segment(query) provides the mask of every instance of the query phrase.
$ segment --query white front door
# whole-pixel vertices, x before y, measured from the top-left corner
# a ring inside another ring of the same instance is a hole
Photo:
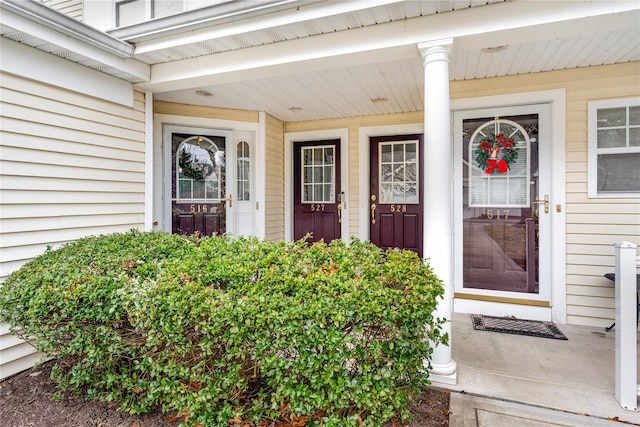
[[[258,208],[255,190],[255,150],[254,148],[255,132],[243,131],[236,131],[234,134],[234,147],[231,149],[234,151],[235,165],[230,172],[231,176],[232,187],[228,188],[227,195],[228,203],[233,206],[234,218],[232,228],[227,227],[227,231],[236,237],[241,236],[252,236],[256,234],[255,213]]]
[[[545,308],[551,307],[552,283],[551,231],[552,205],[550,108],[548,104],[461,111],[454,113],[454,152],[456,181],[455,196],[455,252],[455,302],[464,301],[467,310],[485,314],[502,315],[522,313],[522,306]],[[510,310],[506,303],[520,306],[519,310]],[[486,302],[500,303],[492,306]]]

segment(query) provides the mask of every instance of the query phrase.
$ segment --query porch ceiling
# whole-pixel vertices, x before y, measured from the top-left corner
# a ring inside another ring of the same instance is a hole
[[[420,111],[423,107],[424,81],[423,65],[415,43],[446,37],[454,37],[454,48],[450,58],[450,80],[465,80],[534,73],[640,60],[640,11],[631,2],[609,3],[609,7],[580,11],[583,2],[528,2],[493,0],[485,1],[462,0],[458,1],[395,1],[364,8],[368,2],[358,2],[360,9],[296,21],[290,17],[291,11],[279,12],[287,21],[282,26],[274,16],[269,27],[242,32],[242,25],[196,30],[185,35],[132,37],[127,40],[136,46],[136,57],[153,65],[151,88],[159,91],[155,95],[157,100],[197,105],[265,111],[286,122]],[[227,58],[239,62],[239,66],[226,64]],[[485,49],[506,46],[492,53]],[[171,84],[184,87],[171,90]],[[372,102],[376,99],[388,99],[384,102]],[[212,95],[199,96],[196,92]]]
[[[455,40],[450,59],[450,80],[468,80],[621,63],[640,60],[640,4],[636,1],[597,1],[445,0],[416,1],[410,0],[327,1],[260,0],[261,7],[243,11],[218,8],[237,7],[232,2],[150,22],[114,31],[108,36],[117,42],[127,41],[135,48],[129,59],[120,52],[97,52],[70,40],[71,32],[52,37],[57,28],[53,24],[45,31],[35,31],[28,14],[18,10],[14,20],[7,12],[0,22],[2,36],[135,83],[143,90],[151,90],[157,100],[205,106],[265,111],[285,122],[419,111],[423,109],[424,73],[416,43],[450,37]],[[20,1],[0,0],[4,7],[19,7]],[[488,54],[485,48],[505,47]],[[102,44],[113,43],[106,38],[97,37]],[[95,37],[91,34],[84,38],[90,41]],[[386,102],[371,102],[386,97]],[[199,97],[196,92],[211,94]]]

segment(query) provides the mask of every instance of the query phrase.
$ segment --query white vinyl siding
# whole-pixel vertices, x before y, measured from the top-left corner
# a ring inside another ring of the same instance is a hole
[[[266,115],[266,171],[265,194],[266,203],[265,234],[265,238],[272,241],[284,239],[284,126],[283,122],[269,115]]]
[[[144,93],[135,93],[135,106],[131,108],[19,77],[11,74],[2,73],[0,95],[2,114],[0,121],[0,187],[2,203],[0,207],[0,277],[4,277],[51,246],[56,247],[84,236],[126,231],[144,226]],[[34,362],[31,346],[8,334],[8,326],[0,326],[0,377],[5,377],[28,367]]]
[[[40,0],[40,2],[49,7],[58,11],[59,12],[77,20],[82,21],[83,19],[83,0]]]

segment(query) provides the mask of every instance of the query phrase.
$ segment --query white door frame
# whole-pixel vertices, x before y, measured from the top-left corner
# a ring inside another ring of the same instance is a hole
[[[349,130],[346,128],[334,129],[316,131],[312,131],[290,132],[285,134],[285,171],[284,222],[285,226],[284,231],[284,238],[288,241],[292,241],[294,234],[294,224],[293,217],[294,207],[293,180],[297,178],[293,176],[293,146],[294,142],[302,142],[340,139],[340,169],[341,189],[347,202],[341,214],[343,219],[341,223],[341,240],[347,244],[349,241],[349,214],[350,210],[349,195],[349,159],[348,155],[349,151]]]
[[[481,110],[514,107],[515,114],[521,114],[516,107],[540,104],[548,104],[550,112],[550,145],[549,150],[551,176],[549,176],[550,201],[549,224],[551,236],[549,256],[550,261],[550,269],[549,273],[550,287],[548,295],[540,296],[551,303],[549,307],[494,301],[484,301],[480,295],[477,299],[466,299],[458,298],[454,300],[454,312],[477,313],[502,316],[508,315],[522,318],[553,321],[559,323],[566,323],[566,226],[565,211],[566,207],[565,186],[565,119],[566,97],[564,89],[451,100],[452,118],[457,113],[463,117],[465,110]],[[461,148],[454,137],[454,168],[455,198],[454,247],[455,253],[454,280],[458,289],[462,281],[462,200],[461,191],[462,185]]]
[[[235,180],[235,140],[234,136],[237,131],[253,132],[257,139],[262,135],[260,131],[260,123],[248,122],[162,114],[156,114],[154,118],[154,152],[153,156],[154,166],[154,185],[153,230],[160,230],[171,233],[172,229],[171,216],[171,147],[170,134],[175,133],[187,133],[191,134],[204,133],[226,137],[226,164],[232,166],[227,168],[226,186],[228,195],[230,188],[234,188]],[[234,209],[227,204],[227,230],[233,230],[234,218]],[[263,200],[264,187],[254,185],[256,195],[255,200]],[[261,231],[260,222],[264,218],[256,213],[254,220],[256,224],[254,230]],[[256,161],[265,161],[254,154]],[[255,234],[259,237],[265,237],[257,233]],[[231,146],[233,152],[228,151]],[[258,166],[254,164],[254,169]]]

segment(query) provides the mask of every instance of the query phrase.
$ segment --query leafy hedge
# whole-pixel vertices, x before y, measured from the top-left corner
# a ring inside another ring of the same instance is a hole
[[[297,242],[268,243],[254,238],[200,237],[133,232],[80,239],[57,250],[49,250],[9,276],[0,289],[0,320],[13,324],[13,332],[33,338],[38,349],[58,359],[53,375],[66,390],[87,394],[91,398],[118,402],[123,410],[143,413],[158,405],[189,425],[222,426],[241,421],[265,426],[265,420],[279,420],[298,425],[350,426],[363,425],[378,426],[394,415],[408,416],[407,403],[429,381],[422,365],[430,359],[432,343],[447,343],[439,322],[432,314],[443,291],[440,281],[412,251],[381,250],[369,243],[353,240],[348,246],[337,240],[330,244]]]

